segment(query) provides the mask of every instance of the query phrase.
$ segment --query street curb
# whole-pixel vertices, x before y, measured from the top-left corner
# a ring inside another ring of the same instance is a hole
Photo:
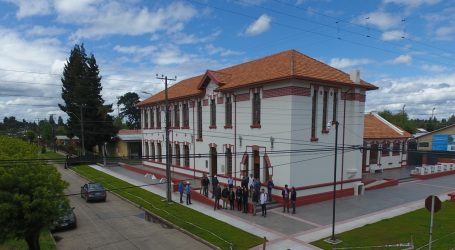
[[[133,202],[120,195],[110,191],[107,191],[110,193],[125,201],[138,208],[148,213],[161,222],[165,224],[170,228],[174,228],[184,233],[194,239],[204,244],[213,249],[220,250],[221,250],[221,248],[205,240],[198,236],[193,234],[185,229],[182,228],[174,224],[159,216],[152,212]],[[88,180],[86,177],[81,175],[70,168],[67,169],[71,171],[80,177],[84,179]]]

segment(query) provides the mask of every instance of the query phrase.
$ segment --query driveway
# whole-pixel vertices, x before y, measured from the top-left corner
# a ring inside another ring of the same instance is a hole
[[[106,202],[93,202],[87,203],[78,195],[69,196],[71,206],[75,207],[75,212],[78,224],[76,229],[55,233],[54,236],[56,239],[58,249],[168,249],[210,249],[209,247],[181,232],[175,229],[170,229],[162,225],[149,222],[144,220],[144,212],[138,208],[108,192]],[[65,170],[60,164],[57,168],[61,174],[63,179],[71,184],[66,191],[67,194],[74,194],[80,192],[80,186],[87,182],[70,170]]]

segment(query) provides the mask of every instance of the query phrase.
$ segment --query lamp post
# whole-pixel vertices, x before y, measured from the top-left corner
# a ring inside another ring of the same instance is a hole
[[[334,245],[339,243],[342,241],[335,238],[335,223],[336,203],[336,183],[337,177],[336,179],[337,171],[337,160],[338,140],[338,130],[339,122],[337,121],[332,121],[330,125],[335,126],[335,142],[334,163],[334,169],[333,190],[333,195],[332,199],[333,203],[332,210],[332,233],[331,237],[325,240],[326,242]]]

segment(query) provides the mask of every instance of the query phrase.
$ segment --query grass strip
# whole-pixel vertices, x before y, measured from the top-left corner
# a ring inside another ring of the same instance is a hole
[[[26,241],[22,239],[10,239],[1,244],[0,246],[0,250],[24,250],[28,249],[28,247]],[[49,231],[45,230],[41,232],[40,237],[40,246],[41,250],[55,250],[56,248],[54,240],[53,241],[52,236]]]
[[[365,248],[355,248],[357,249],[374,249],[371,246],[381,246],[409,242],[412,240],[416,249],[428,244],[429,236],[430,212],[423,208],[415,211],[392,218],[383,220],[373,224],[369,224],[359,228],[336,235],[338,239],[344,241],[334,247],[339,248],[349,248],[361,246]],[[433,249],[453,249],[455,246],[455,202],[443,202],[441,210],[434,215],[433,234],[433,241],[432,245]],[[324,239],[310,243],[323,249],[332,249],[333,246],[323,241]],[[376,248],[375,249],[403,249],[403,247]],[[421,249],[428,249],[428,247],[424,247]]]
[[[145,208],[151,212],[180,227],[205,240],[223,249],[230,249],[228,242],[232,243],[233,249],[249,249],[262,243],[263,239],[248,232],[244,231],[224,222],[215,219],[202,213],[176,203],[169,204],[162,201],[165,198],[140,188],[133,188],[123,189],[121,188],[131,187],[131,184],[119,179],[84,165],[80,165],[72,168],[73,170],[92,181],[101,183],[110,189],[118,189],[113,191],[128,200]]]

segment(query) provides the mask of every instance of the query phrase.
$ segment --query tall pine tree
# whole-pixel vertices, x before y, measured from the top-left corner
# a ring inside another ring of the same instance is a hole
[[[93,54],[87,56],[83,44],[81,45],[75,45],[71,51],[70,56],[65,65],[62,78],[62,98],[65,103],[59,105],[60,109],[68,114],[69,118],[67,122],[69,132],[81,138],[81,122],[83,119],[83,125],[85,145],[86,150],[90,150],[94,146],[100,146],[111,139],[117,132],[113,124],[113,118],[108,114],[112,111],[112,104],[105,105],[104,100],[101,95],[102,88],[101,83],[101,78],[96,60]]]

